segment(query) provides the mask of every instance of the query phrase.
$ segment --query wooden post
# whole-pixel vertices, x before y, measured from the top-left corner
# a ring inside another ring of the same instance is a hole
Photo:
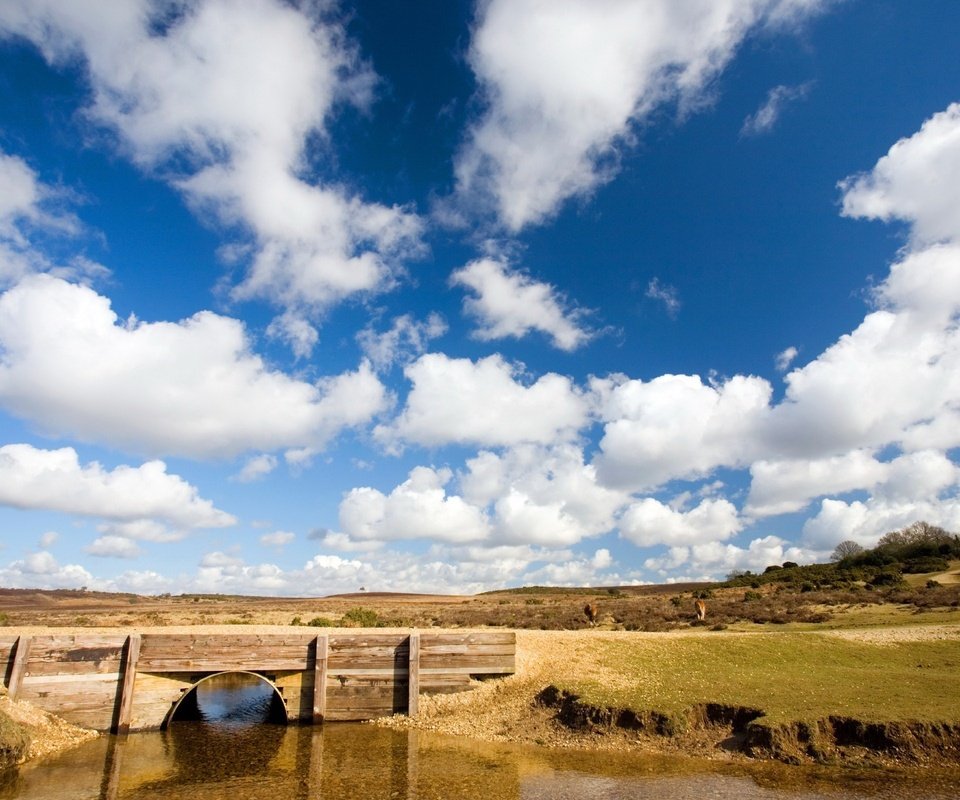
[[[318,635],[315,641],[315,660],[313,706],[313,724],[322,724],[326,714],[326,688],[328,668],[328,635]]]
[[[126,649],[123,667],[120,702],[117,723],[115,728],[117,735],[126,735],[129,731],[132,714],[134,688],[141,643],[141,634],[132,634],[127,638]]]
[[[413,717],[417,715],[419,710],[420,657],[420,634],[416,632],[410,634],[409,641],[408,695],[408,716]]]
[[[12,700],[16,700],[25,674],[31,645],[31,636],[20,636],[17,641],[16,652],[11,672],[8,688],[8,697]]]

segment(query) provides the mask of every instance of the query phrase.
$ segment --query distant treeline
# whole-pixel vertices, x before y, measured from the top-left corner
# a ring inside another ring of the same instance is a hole
[[[855,584],[862,584],[869,588],[895,586],[903,582],[903,574],[924,574],[947,571],[950,560],[960,559],[960,536],[919,520],[905,528],[885,534],[874,548],[867,549],[852,541],[841,541],[834,551],[831,563],[806,565],[802,566],[790,561],[767,567],[761,575],[747,571],[732,572],[720,587],[735,587],[746,586],[757,588],[765,584],[774,583],[798,585],[802,592],[817,589],[843,589]]]

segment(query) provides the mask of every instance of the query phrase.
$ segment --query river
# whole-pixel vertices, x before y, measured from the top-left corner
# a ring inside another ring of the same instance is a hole
[[[960,775],[946,771],[903,772],[838,768],[803,768],[764,763],[749,764],[681,758],[493,744],[351,723],[298,727],[272,723],[277,711],[271,690],[233,680],[219,687],[211,682],[198,698],[196,720],[176,719],[165,731],[117,737],[105,736],[41,763],[27,765],[0,784],[0,800],[276,800],[388,800],[394,798],[412,800],[599,800],[707,798],[738,800],[860,800],[955,800],[960,797]]]

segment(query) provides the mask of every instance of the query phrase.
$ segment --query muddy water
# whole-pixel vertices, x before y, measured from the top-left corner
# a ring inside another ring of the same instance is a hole
[[[100,739],[42,764],[27,766],[0,787],[0,800],[147,799],[179,800],[290,800],[327,798],[366,800],[400,798],[423,800],[594,800],[702,798],[809,800],[816,798],[873,798],[877,800],[960,799],[960,775],[944,772],[902,773],[804,769],[774,765],[732,765],[718,762],[495,745],[355,724],[332,724],[322,727],[289,727],[270,723],[272,700],[270,691],[211,686],[198,698],[199,720],[175,720],[166,731]]]

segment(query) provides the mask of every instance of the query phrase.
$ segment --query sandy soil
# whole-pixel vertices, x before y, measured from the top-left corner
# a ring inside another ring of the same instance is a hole
[[[97,732],[86,730],[70,724],[61,719],[39,709],[26,702],[10,700],[5,693],[0,698],[0,712],[6,715],[25,728],[30,736],[30,745],[22,761],[34,760],[57,753],[99,736]]]

